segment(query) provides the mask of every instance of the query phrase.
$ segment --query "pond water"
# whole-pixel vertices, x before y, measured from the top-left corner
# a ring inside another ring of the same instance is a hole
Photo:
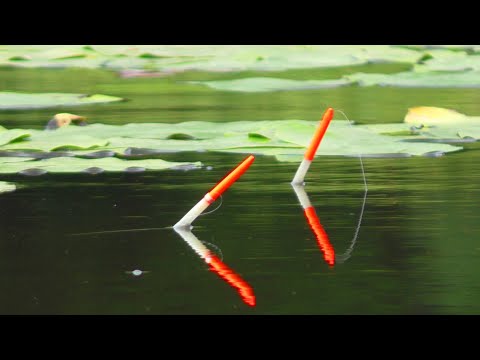
[[[3,175],[1,180],[16,182],[18,190],[0,195],[0,314],[219,314],[266,315],[309,314],[480,314],[480,243],[479,189],[480,146],[465,143],[465,150],[436,158],[363,158],[368,189],[365,193],[359,158],[317,156],[307,175],[305,190],[338,261],[329,265],[290,182],[299,164],[277,162],[273,157],[257,156],[251,168],[209,210],[218,209],[195,220],[190,242],[203,244],[227,267],[217,271],[192,249],[192,245],[171,228],[214,185],[247,155],[239,154],[201,153],[169,154],[160,158],[175,161],[201,161],[205,166],[194,171],[172,170],[125,174],[110,173],[37,176]],[[86,116],[92,122],[112,124],[201,120],[222,122],[244,120],[318,119],[328,105],[361,123],[402,122],[408,107],[425,105],[451,108],[470,115],[480,115],[479,89],[421,89],[360,87],[250,94],[218,91],[182,83],[187,80],[228,78],[231,74],[184,73],[164,78],[122,79],[115,72],[80,69],[49,70],[1,68],[0,89],[35,92],[101,93],[126,98],[126,102],[82,107],[0,112],[0,124],[8,128],[43,128],[53,114],[66,111]],[[400,65],[373,65],[325,70],[287,71],[290,78],[331,78],[340,73],[400,70]],[[254,307],[245,296],[246,287],[254,297]]]

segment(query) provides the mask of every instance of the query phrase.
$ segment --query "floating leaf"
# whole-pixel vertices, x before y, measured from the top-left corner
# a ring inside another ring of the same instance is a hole
[[[17,141],[23,140],[24,139],[30,136],[30,131],[28,130],[16,129],[6,130],[3,128],[1,129],[0,130],[0,146]]]
[[[90,149],[108,145],[108,140],[78,133],[73,136],[68,136],[68,132],[69,128],[61,128],[55,131],[29,130],[30,136],[22,141],[11,142],[0,149],[15,150],[32,150],[47,151],[71,149]]]
[[[131,169],[138,171],[141,168],[148,170],[181,169],[201,168],[201,162],[171,162],[159,159],[131,160],[124,160],[116,158],[87,159],[83,159],[72,157],[59,157],[50,159],[14,161],[10,158],[0,158],[0,173],[23,173],[27,175],[39,175],[47,172],[52,173],[63,173],[92,172],[91,169],[95,168],[111,172],[135,172]],[[31,169],[35,169],[32,171],[26,171]]]
[[[391,74],[363,73],[357,73],[349,75],[345,75],[343,78],[353,83],[356,83],[361,86],[387,86],[410,87],[429,87],[433,88],[448,87],[454,87],[475,88],[480,87],[480,71],[473,71],[469,72],[403,72]]]
[[[288,90],[309,90],[344,86],[350,83],[347,79],[329,80],[294,80],[266,77],[256,77],[254,78],[247,78],[230,80],[212,81],[194,81],[188,82],[194,84],[202,84],[218,90],[248,92],[262,92]]]
[[[409,109],[405,117],[404,122],[406,123],[413,124],[418,126],[439,125],[452,124],[450,123],[457,124],[460,122],[468,121],[470,119],[465,115],[460,113],[454,110],[436,107],[420,106],[422,107],[414,107]]]
[[[9,192],[11,192],[15,190],[16,188],[15,184],[10,183],[8,182],[0,181],[0,193]]]
[[[423,55],[422,51],[386,45],[327,45],[240,45],[175,45],[95,45],[91,46],[71,45],[66,46],[28,45],[15,45],[13,46],[4,46],[4,57],[0,57],[0,65],[35,67],[72,67],[105,68],[120,70],[130,69],[156,71],[182,71],[189,70],[212,71],[281,71],[291,69],[350,66],[375,62],[416,63]]]
[[[71,106],[86,105],[119,101],[123,100],[122,98],[111,96],[98,94],[90,95],[67,93],[22,93],[5,91],[7,92],[0,92],[0,110],[31,109],[65,106]]]
[[[142,149],[144,157],[163,153],[213,151],[278,155],[302,154],[308,145],[319,121],[292,120],[266,121],[244,121],[221,123],[194,121],[175,124],[144,124],[110,125],[97,124],[81,127],[65,127],[52,131],[29,130],[30,138],[0,146],[0,152],[13,151],[15,156],[31,156],[38,159],[52,157],[50,154],[88,158],[109,157],[113,156],[122,157],[142,155],[138,150],[133,154],[132,149]],[[448,144],[416,143],[402,141],[410,139],[409,124],[391,124],[389,128],[381,129],[381,125],[370,127],[362,125],[351,125],[346,121],[336,120],[331,123],[317,155],[336,155],[347,156],[385,154],[400,154],[420,155],[434,151],[449,152],[463,149]],[[406,132],[401,136],[389,136],[393,125],[396,131]],[[425,138],[428,133],[421,133]]]
[[[379,124],[359,125],[362,127],[379,134],[394,136],[410,141],[423,142],[445,142],[458,143],[471,142],[480,139],[480,116],[469,116],[450,109],[434,107],[426,107],[422,106],[409,109],[403,123],[393,124]]]
[[[428,52],[431,57],[426,61],[414,67],[414,70],[418,72],[423,72],[427,71],[431,72],[436,71],[438,72],[443,71],[453,72],[462,71],[469,71],[471,70],[480,71],[480,56],[476,55],[470,55],[463,51],[451,51],[443,49],[435,49]]]

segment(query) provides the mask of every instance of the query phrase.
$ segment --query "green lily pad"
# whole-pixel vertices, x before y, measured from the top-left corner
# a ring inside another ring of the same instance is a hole
[[[133,156],[129,149],[144,149],[145,156],[164,153],[215,151],[222,152],[250,153],[269,155],[302,155],[309,144],[319,121],[291,120],[272,121],[263,121],[243,121],[224,123],[193,121],[175,124],[142,124],[112,125],[94,124],[82,127],[66,127],[51,131],[29,130],[30,137],[25,138],[0,146],[0,151],[12,152],[14,156],[26,156],[30,154],[37,159],[48,157],[49,151],[60,156],[81,157],[85,160],[101,157],[128,157]],[[420,143],[406,142],[415,135],[408,132],[410,124],[391,124],[367,126],[361,125],[350,125],[348,121],[335,120],[331,123],[316,155],[355,156],[359,154],[372,156],[380,154],[398,154],[421,155],[435,151],[444,153],[461,150],[462,147],[445,144]],[[42,151],[47,153],[33,154],[28,151]],[[423,139],[431,135],[422,132]],[[403,131],[402,136],[391,132]],[[14,151],[26,152],[18,155]]]
[[[480,87],[480,71],[470,71],[468,72],[405,72],[389,74],[363,73],[357,73],[349,75],[345,75],[344,79],[362,86],[386,86],[409,87],[423,87],[438,88],[442,87],[475,88]]]
[[[19,129],[15,129],[7,130],[3,128],[1,129],[0,130],[0,146],[16,141],[19,141],[25,139],[30,136],[30,131],[26,130]]]
[[[122,98],[111,96],[98,94],[90,95],[67,93],[23,93],[4,91],[6,92],[0,92],[0,110],[33,109],[54,107],[63,106],[72,106],[87,105],[120,101],[124,100]]]
[[[110,172],[118,172],[129,171],[129,169],[150,170],[179,169],[188,169],[199,168],[203,165],[199,162],[171,162],[160,159],[130,160],[124,160],[112,157],[97,159],[84,159],[72,157],[60,157],[51,159],[35,160],[12,161],[10,158],[0,158],[0,173],[17,173],[25,171],[29,169],[36,169],[40,175],[46,172],[53,173],[71,173],[82,172],[92,168]]]
[[[109,141],[100,138],[82,134],[81,132],[76,132],[74,136],[68,136],[73,132],[68,128],[61,128],[54,131],[30,130],[28,132],[30,136],[27,138],[22,138],[21,141],[10,142],[2,147],[0,149],[11,150],[29,150],[48,151],[74,149],[91,149],[106,146]]]
[[[3,46],[0,56],[0,66],[53,67],[72,67],[105,68],[118,70],[127,69],[136,69],[170,71],[198,70],[203,71],[280,71],[292,69],[347,66],[358,65],[374,62],[390,62],[415,64],[423,55],[421,50],[385,45],[315,45],[311,46],[305,45],[181,45],[174,46],[170,45],[93,45],[89,46],[73,45],[60,46],[34,45]]]
[[[247,78],[230,80],[212,81],[191,81],[190,84],[201,84],[219,90],[229,91],[250,92],[286,91],[287,90],[306,90],[330,88],[344,86],[352,83],[346,79],[328,80],[294,80],[266,77],[257,77],[255,78]]]
[[[480,70],[480,56],[476,55],[470,55],[462,51],[452,51],[440,49],[429,51],[430,58],[426,61],[420,64],[415,65],[414,70],[418,72],[446,72],[469,71],[473,70],[478,71]]]
[[[16,188],[15,184],[7,182],[1,181],[0,182],[0,193],[9,192],[11,192],[15,190]]]

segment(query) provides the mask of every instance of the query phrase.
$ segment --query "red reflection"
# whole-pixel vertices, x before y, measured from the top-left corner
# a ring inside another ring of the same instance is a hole
[[[333,247],[329,240],[328,236],[326,232],[320,222],[317,216],[314,208],[311,206],[304,209],[305,216],[307,217],[308,222],[314,233],[316,237],[317,243],[322,252],[323,252],[325,261],[332,267],[335,263],[335,252]]]
[[[216,273],[238,291],[240,296],[245,303],[250,306],[254,307],[256,304],[256,300],[251,286],[237,274],[232,270],[217,257],[214,255],[209,255],[206,260],[209,266],[210,266],[210,270]]]

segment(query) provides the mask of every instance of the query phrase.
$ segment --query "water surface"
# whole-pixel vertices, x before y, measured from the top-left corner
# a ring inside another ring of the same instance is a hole
[[[83,174],[38,176],[3,175],[1,180],[16,182],[18,190],[0,195],[0,314],[391,314],[480,314],[479,258],[480,218],[478,214],[480,155],[478,144],[465,144],[465,151],[434,158],[363,159],[368,187],[366,197],[358,158],[316,157],[307,176],[305,190],[339,261],[329,267],[290,182],[299,164],[278,162],[272,157],[258,156],[248,172],[223,195],[222,204],[215,212],[197,218],[191,233],[253,289],[256,301],[254,308],[244,302],[236,289],[219,275],[171,228],[210,188],[247,155],[237,154],[197,153],[168,154],[164,159],[179,161],[202,161],[204,168],[190,171],[162,171],[133,174]],[[45,70],[4,68],[0,70],[0,90],[101,93],[128,98],[127,102],[65,109],[59,108],[30,111],[0,111],[0,124],[8,128],[42,128],[55,113],[68,111],[88,117],[90,121],[103,123],[209,121],[318,119],[328,105],[344,111],[351,119],[364,123],[401,122],[409,107],[423,105],[453,108],[469,115],[480,115],[479,89],[411,89],[346,87],[324,90],[251,94],[224,92],[183,84],[183,80],[225,78],[233,75],[192,73],[157,79],[122,79],[112,72],[79,69]],[[297,78],[329,78],[340,69],[287,72]],[[398,71],[398,67],[379,65],[386,71]],[[354,67],[341,69],[342,73],[359,71]],[[144,272],[138,277],[130,273],[137,268]],[[374,65],[360,70],[377,71]]]

